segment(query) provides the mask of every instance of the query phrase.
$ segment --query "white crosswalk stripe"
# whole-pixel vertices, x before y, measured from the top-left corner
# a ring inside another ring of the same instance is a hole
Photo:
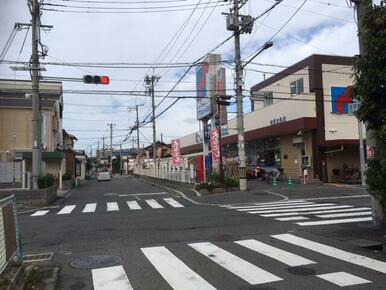
[[[49,211],[50,210],[41,210],[37,211],[30,216],[35,216],[33,217],[38,216],[42,216],[46,215]]]
[[[386,262],[379,261],[374,259],[342,250],[336,248],[331,246],[316,242],[303,238],[290,234],[281,234],[277,235],[272,235],[272,237],[277,239],[297,246],[302,247],[315,252],[331,257],[342,260],[346,262],[360,266],[380,272],[386,274]]]
[[[291,221],[302,220],[306,220],[310,219],[308,217],[300,216],[291,216],[289,217],[275,218],[275,220],[282,221]]]
[[[351,274],[344,272],[334,272],[336,273],[332,273],[317,275],[316,276],[320,278],[330,282],[341,287],[351,286],[363,284],[367,283],[371,283],[371,281],[367,280]]]
[[[82,212],[84,213],[88,213],[95,212],[96,210],[97,203],[87,203]]]
[[[107,211],[119,211],[119,207],[117,202],[108,202],[106,203],[107,209]]]
[[[239,209],[237,210],[240,211],[253,211],[271,210],[287,209],[304,208],[314,207],[325,206],[331,206],[336,204],[330,203],[326,203],[324,204],[308,204],[289,206],[270,207],[258,208]]]
[[[372,217],[365,217],[363,218],[357,218],[341,219],[327,220],[319,221],[315,221],[299,222],[295,224],[297,224],[301,226],[307,226],[324,225],[339,224],[350,223],[363,222],[372,221]]]
[[[181,208],[184,207],[182,204],[172,198],[164,198],[164,199],[167,203],[173,207],[177,208]]]
[[[161,275],[169,284],[173,289],[196,290],[217,290],[213,286],[206,281],[200,276],[192,270],[185,264],[168,250],[166,247],[160,246],[161,247],[142,248],[141,250],[147,258]]]
[[[274,259],[293,267],[298,266],[313,264],[317,263],[307,259],[300,256],[278,248],[269,245],[253,239],[248,240],[235,241],[235,243],[267,256]]]
[[[66,206],[56,214],[60,215],[69,214],[75,209],[76,205],[70,205]]]
[[[154,199],[148,199],[144,201],[150,206],[150,207],[154,209],[159,209],[164,207],[160,204]]]
[[[204,242],[202,243],[190,243],[189,246],[196,250],[216,263],[244,280],[253,285],[266,283],[283,280],[281,278],[250,263],[250,262],[244,260],[231,253],[226,251],[215,245],[209,242]]]
[[[132,210],[140,210],[142,209],[140,205],[139,205],[137,201],[127,201],[127,203],[128,207]]]
[[[370,208],[365,207],[361,207],[359,208],[353,208],[343,209],[327,210],[313,211],[313,209],[310,209],[310,211],[304,212],[298,212],[284,213],[266,214],[260,215],[263,217],[278,217],[285,216],[300,215],[318,214],[333,213],[348,212],[352,212],[364,210],[369,210]]]
[[[293,209],[283,209],[265,210],[251,211],[247,213],[256,214],[275,213],[288,212],[309,211],[310,209],[308,208],[297,208]],[[312,209],[314,210],[333,209],[350,208],[354,206],[348,205],[341,205],[339,206],[327,206],[313,207]]]
[[[360,212],[342,213],[332,214],[316,215],[317,217],[324,218],[336,218],[343,217],[360,216],[367,216],[372,215],[372,212],[370,211],[363,211],[365,212]]]
[[[298,202],[294,203],[283,203],[277,204],[259,205],[239,206],[235,206],[227,207],[229,209],[237,209],[239,210],[253,208],[273,208],[283,206],[290,206],[301,205],[312,204],[316,204],[313,202]]]
[[[125,271],[122,266],[112,266],[114,267],[109,267],[97,269],[92,269],[92,275],[94,290],[133,290]]]

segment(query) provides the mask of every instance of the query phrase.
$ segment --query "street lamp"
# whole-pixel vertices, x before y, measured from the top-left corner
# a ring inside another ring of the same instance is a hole
[[[250,58],[247,62],[243,64],[242,68],[246,67],[250,62],[254,60],[257,56],[267,49],[268,49],[273,46],[273,42],[271,41],[266,42],[259,50],[258,50],[256,54],[254,54],[254,56]]]

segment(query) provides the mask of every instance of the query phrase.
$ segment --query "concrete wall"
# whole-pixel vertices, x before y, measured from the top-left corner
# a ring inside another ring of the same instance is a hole
[[[30,206],[44,206],[48,205],[57,199],[57,186],[53,186],[45,189],[31,190],[21,190],[5,192],[0,192],[0,198],[4,198],[13,194],[15,194],[17,203]]]
[[[326,154],[327,166],[328,181],[330,182],[334,181],[333,178],[333,174],[332,172],[334,168],[337,168],[341,170],[343,164],[345,164],[349,166],[347,167],[359,169],[360,168],[359,157],[359,148],[356,146],[343,146],[344,151],[341,151],[333,153]]]

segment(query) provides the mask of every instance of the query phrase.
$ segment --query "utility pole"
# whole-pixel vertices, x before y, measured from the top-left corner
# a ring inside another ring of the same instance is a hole
[[[153,156],[154,170],[156,167],[156,156],[155,158],[156,152],[156,132],[155,113],[155,103],[154,88],[155,84],[159,79],[160,78],[154,75],[154,69],[153,71],[153,75],[149,76],[148,74],[145,78],[145,82],[147,89],[148,89],[152,99],[152,118],[153,138]]]
[[[234,32],[235,46],[235,72],[236,70],[235,88],[237,107],[237,118],[238,140],[239,169],[239,185],[241,191],[246,191],[247,189],[246,169],[245,150],[244,130],[243,107],[243,97],[242,93],[243,83],[243,69],[241,61],[240,40],[240,26],[237,26]],[[232,15],[238,22],[239,16],[239,0],[234,0],[233,11]]]
[[[137,152],[139,160],[139,164],[140,162],[140,147],[139,130],[139,116],[138,105],[136,105],[136,120],[137,136]]]
[[[122,144],[120,144],[120,154],[119,152],[120,160],[120,173],[122,176]]]
[[[103,155],[102,153],[103,159],[103,163],[105,166],[105,137],[102,137],[102,149]]]
[[[372,5],[372,0],[350,0],[355,4],[355,8],[357,13],[358,33],[359,48],[359,52],[361,56],[365,55],[365,51],[362,38],[360,32],[366,11],[366,5]],[[385,218],[382,205],[379,200],[370,193],[371,198],[372,212],[373,220],[373,224],[380,227],[385,225]],[[367,127],[366,134],[366,146],[370,146],[376,149],[377,143],[375,138],[375,134],[374,130],[369,130]],[[374,151],[377,152],[377,150]]]
[[[113,137],[113,128],[115,125],[115,123],[109,123],[106,125],[110,127],[110,152],[111,152],[109,156],[110,156],[110,169],[112,172],[112,165],[113,149],[113,145],[112,141]]]
[[[33,185],[33,189],[38,189],[38,179],[41,175],[41,163],[42,159],[41,142],[41,110],[40,106],[39,83],[39,67],[40,69],[38,48],[40,31],[40,5],[37,0],[29,0],[29,5],[32,18],[32,48],[31,65],[32,87],[32,122],[33,136],[32,159],[32,169]]]
[[[97,154],[96,152],[97,165],[99,162],[99,153],[100,155],[99,150],[99,141],[97,141]]]

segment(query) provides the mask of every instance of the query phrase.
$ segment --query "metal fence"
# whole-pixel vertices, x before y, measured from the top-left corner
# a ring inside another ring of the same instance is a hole
[[[151,177],[165,180],[169,180],[184,183],[195,183],[195,177],[192,171],[193,170],[183,169],[176,169],[164,168],[164,167],[153,169],[155,168],[143,168],[138,167],[134,168],[134,173],[140,175],[148,176]]]
[[[0,183],[21,183],[22,179],[22,166],[21,162],[0,162]]]
[[[8,197],[0,200],[0,274],[2,273],[8,264],[12,259],[21,260],[23,255],[21,242],[19,229],[18,224],[16,206],[16,200],[14,194]]]

